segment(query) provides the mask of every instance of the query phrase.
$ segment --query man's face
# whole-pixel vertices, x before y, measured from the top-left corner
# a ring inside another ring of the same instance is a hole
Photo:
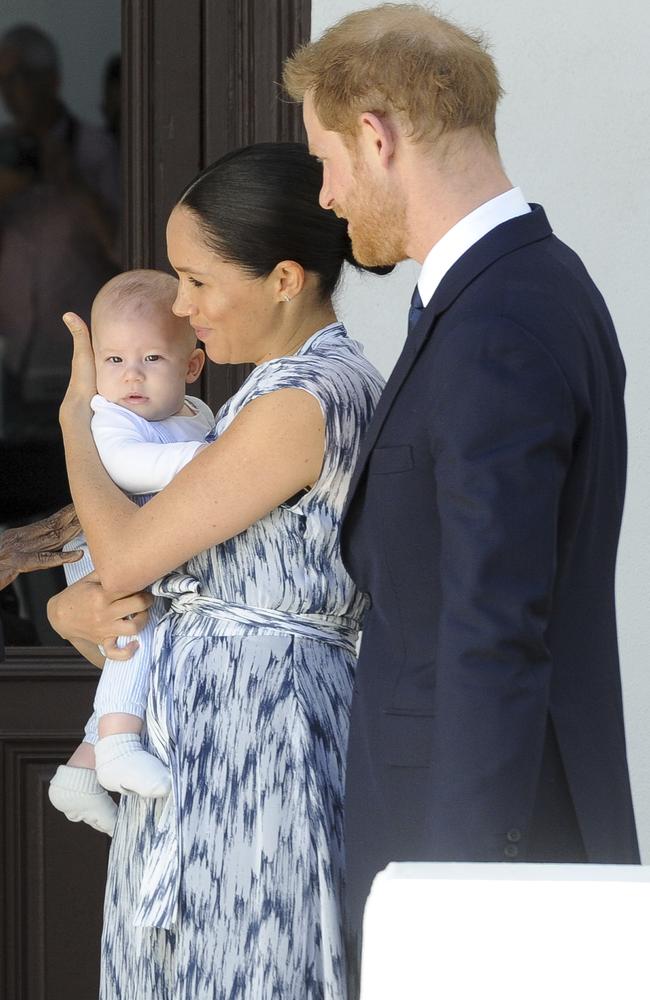
[[[352,152],[339,133],[324,129],[316,114],[311,96],[308,92],[304,98],[303,112],[304,122],[308,137],[310,153],[321,162],[323,170],[323,180],[319,201],[323,208],[333,210],[337,216],[350,220],[350,213],[353,209],[357,194],[354,173],[355,164]]]
[[[308,92],[304,97],[303,114],[311,153],[322,162],[323,182],[319,199],[321,206],[334,211],[336,215],[348,220],[348,230],[356,260],[366,266],[375,266],[393,264],[407,257],[404,247],[406,228],[405,200],[395,187],[391,177],[379,165],[361,140],[350,147],[339,133],[325,129],[317,117],[311,96]]]

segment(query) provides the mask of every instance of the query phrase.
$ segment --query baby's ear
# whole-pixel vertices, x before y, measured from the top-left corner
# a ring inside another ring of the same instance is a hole
[[[203,350],[199,348],[193,350],[188,362],[186,377],[186,384],[194,383],[199,377],[204,366],[205,360],[205,354]]]

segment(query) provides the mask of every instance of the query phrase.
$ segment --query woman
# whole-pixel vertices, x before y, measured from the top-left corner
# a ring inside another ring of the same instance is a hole
[[[164,803],[123,797],[108,869],[101,998],[285,1000],[344,1000],[346,994],[340,907],[342,887],[342,789],[355,642],[365,603],[342,567],[336,534],[359,444],[382,389],[382,379],[336,320],[330,299],[349,247],[345,222],[318,207],[321,171],[302,146],[266,144],[231,153],[198,176],[181,197],[168,222],[168,255],[180,281],[174,312],[189,317],[212,362],[255,364],[247,381],[219,413],[210,446],[145,507],[136,509],[112,483],[98,461],[89,429],[94,372],[87,332],[79,319],[67,314],[75,345],[72,379],[61,412],[71,489],[101,583],[108,592],[130,594],[159,579],[155,591],[171,599],[171,612],[157,630],[157,654],[147,715],[149,748],[171,767],[173,793]]]

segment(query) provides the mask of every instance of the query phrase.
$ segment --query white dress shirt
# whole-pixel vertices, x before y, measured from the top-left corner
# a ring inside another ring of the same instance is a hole
[[[531,212],[530,207],[519,188],[515,187],[480,206],[458,222],[432,247],[424,261],[417,284],[423,306],[427,306],[441,281],[447,272],[472,246],[493,229],[505,222]]]

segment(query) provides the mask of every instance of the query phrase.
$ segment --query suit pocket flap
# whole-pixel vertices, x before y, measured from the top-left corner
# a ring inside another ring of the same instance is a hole
[[[378,447],[372,451],[369,462],[369,474],[389,474],[407,471],[413,468],[413,455],[411,445],[398,445],[387,447]]]

